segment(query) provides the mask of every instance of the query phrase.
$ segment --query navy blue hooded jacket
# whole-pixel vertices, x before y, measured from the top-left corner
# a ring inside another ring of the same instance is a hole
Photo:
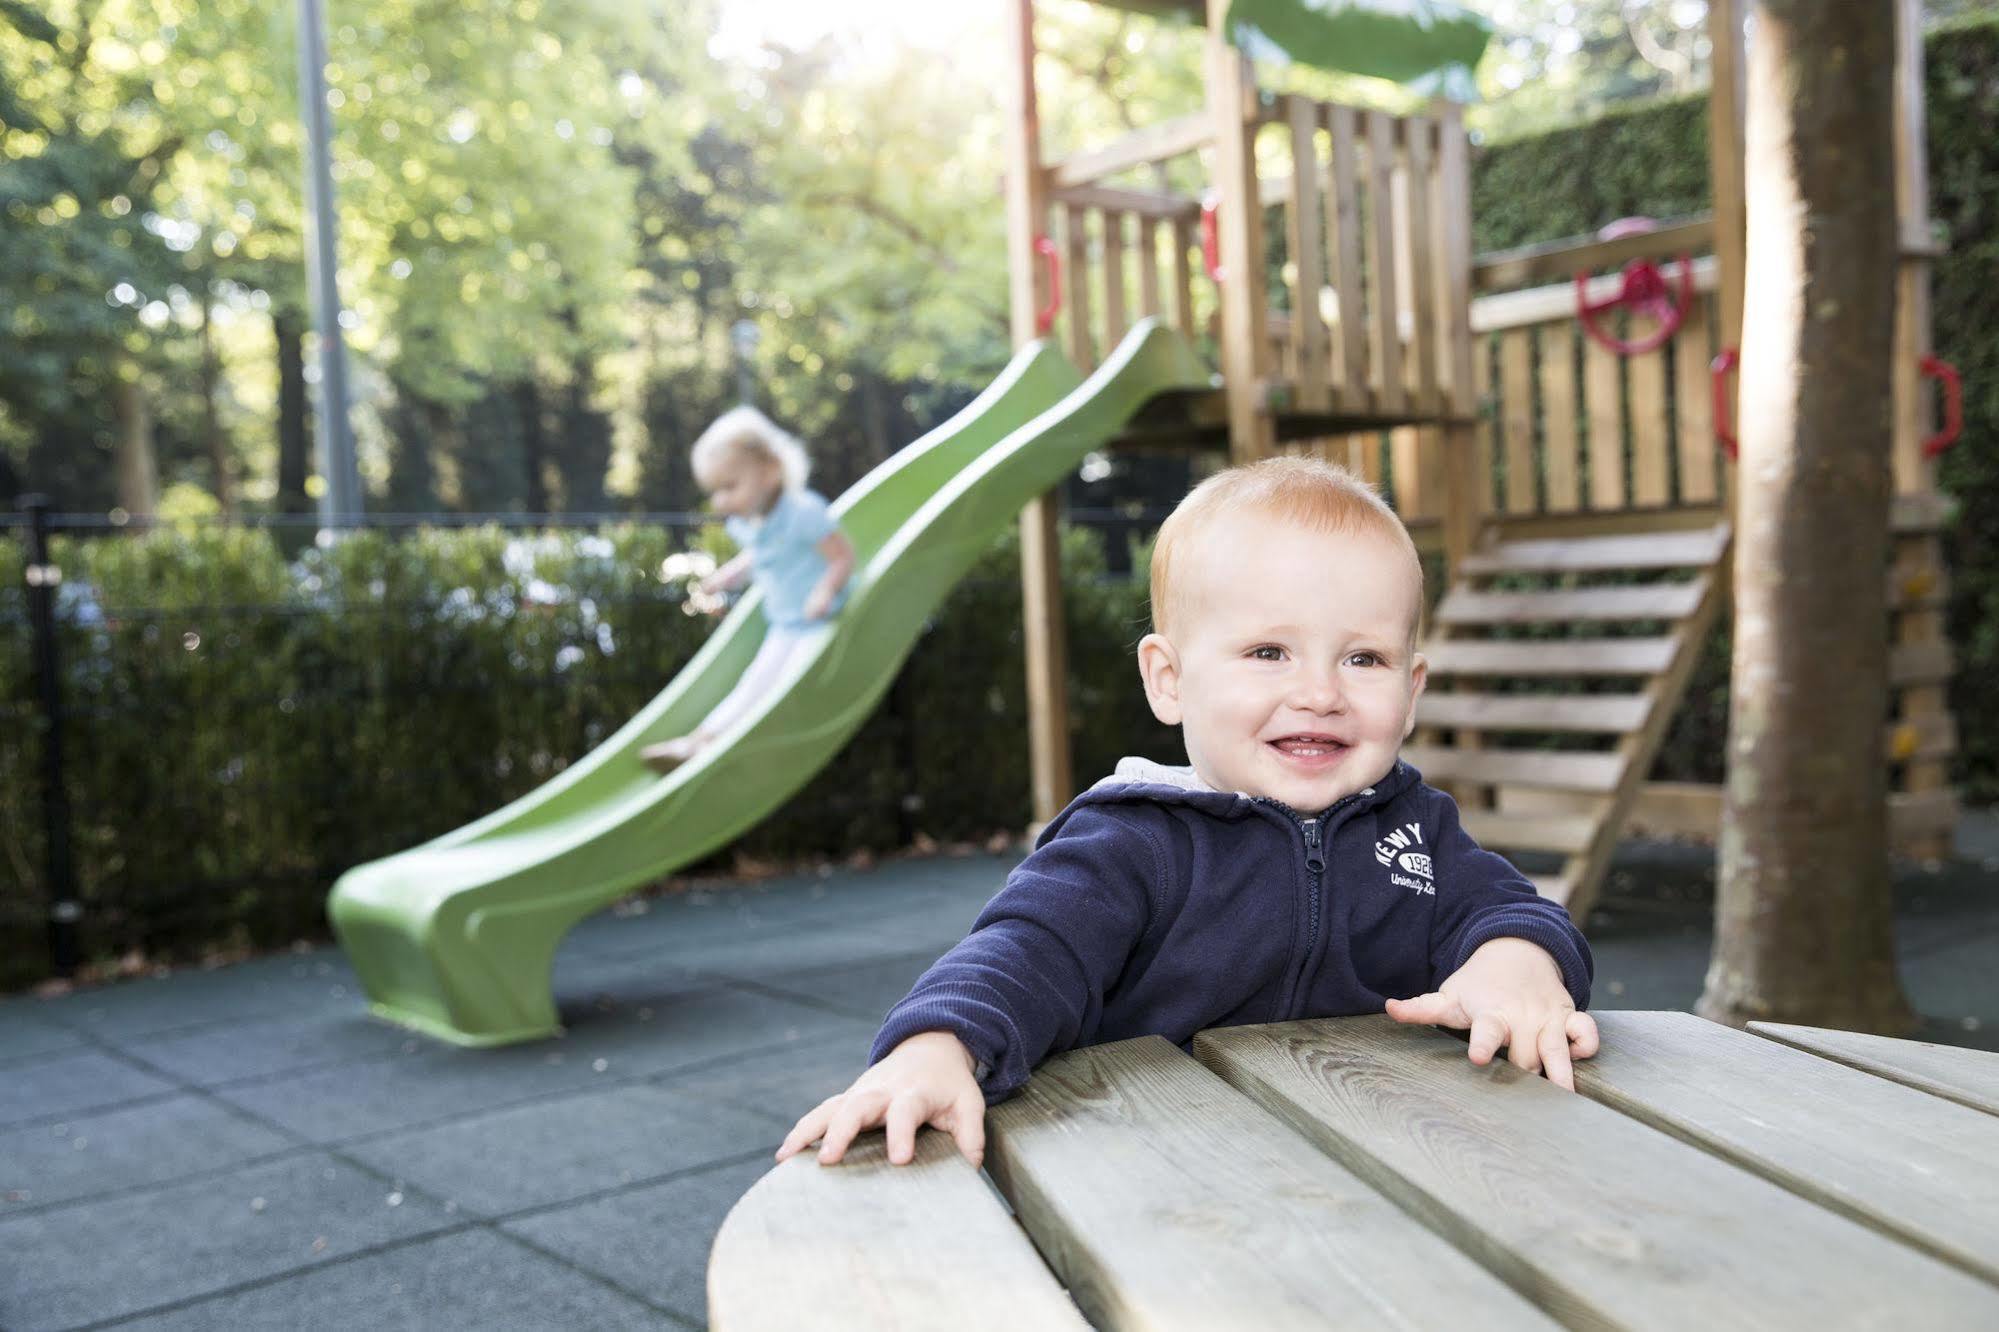
[[[1053,1052],[1152,1034],[1183,1044],[1209,1027],[1381,1012],[1387,997],[1408,998],[1433,990],[1489,939],[1518,936],[1551,953],[1578,1010],[1587,1008],[1593,963],[1585,940],[1561,907],[1540,897],[1504,858],[1480,848],[1462,828],[1455,803],[1402,761],[1381,781],[1308,818],[1275,801],[1209,789],[1189,770],[1129,759],[1060,814],[978,917],[971,933],[928,970],[887,1016],[872,1046],[871,1064],[920,1031],[949,1030],[972,1052],[989,1102],[1009,1096]]]

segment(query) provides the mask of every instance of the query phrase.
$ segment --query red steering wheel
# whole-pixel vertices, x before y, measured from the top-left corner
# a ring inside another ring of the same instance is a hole
[[[1591,301],[1588,291],[1589,275],[1580,269],[1575,276],[1578,317],[1588,335],[1596,342],[1621,356],[1643,355],[1664,345],[1677,331],[1694,300],[1693,268],[1690,256],[1681,255],[1676,293],[1658,266],[1649,259],[1636,259],[1625,265],[1617,293],[1602,301]],[[1632,339],[1619,338],[1598,323],[1598,316],[1619,309],[1653,321],[1655,326],[1650,334]],[[1624,218],[1604,226],[1598,233],[1600,239],[1612,240],[1657,229],[1650,218]]]

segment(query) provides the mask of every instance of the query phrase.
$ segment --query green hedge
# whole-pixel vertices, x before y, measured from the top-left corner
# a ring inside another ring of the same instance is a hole
[[[1999,71],[1999,24],[1989,19],[1936,29],[1925,47],[1932,216],[1945,227],[1951,248],[1933,269],[1933,332],[1937,352],[1958,365],[1965,383],[1965,435],[1940,466],[1941,485],[1960,502],[1961,517],[1946,541],[1953,574],[1949,621],[1960,667],[1951,695],[1962,737],[1955,778],[1972,801],[1999,800],[1999,699],[1976,686],[1999,665],[1999,527],[1980,519],[1999,505],[1999,217]],[[1583,234],[1624,215],[1668,217],[1708,208],[1707,99],[1697,96],[1604,117],[1589,124],[1485,146],[1473,159],[1474,244],[1483,251]],[[1659,769],[1664,776],[1719,780],[1726,724],[1727,654],[1723,638],[1709,651],[1663,752]]]
[[[542,782],[622,725],[695,652],[710,622],[683,614],[679,590],[658,577],[673,542],[664,531],[630,526],[596,535],[533,537],[531,570],[495,529],[360,535],[289,564],[267,533],[207,528],[61,543],[69,609],[60,635],[73,839],[90,959],[191,957],[218,948],[267,946],[323,933],[321,897],[340,870],[457,827]],[[942,840],[978,839],[1028,820],[1018,560],[1010,537],[996,546],[936,616],[881,710],[807,790],[737,846],[743,855],[773,861],[897,848],[920,833]],[[0,893],[0,988],[38,979],[46,965],[37,711],[31,695],[18,541],[0,544],[0,699],[19,743],[0,751],[0,851],[15,891]],[[1143,627],[1143,587],[1105,578],[1097,537],[1075,531],[1067,541],[1074,736],[1079,772],[1100,773],[1135,746],[1170,757],[1175,743],[1146,713],[1128,651]],[[78,623],[86,586],[105,621]]]

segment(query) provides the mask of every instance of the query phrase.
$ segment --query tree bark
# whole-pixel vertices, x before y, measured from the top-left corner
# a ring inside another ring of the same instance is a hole
[[[1893,14],[1891,0],[1764,0],[1749,65],[1747,99],[1748,271],[1741,367],[1732,711],[1715,948],[1699,1012],[1718,1021],[1776,1020],[1872,1031],[1906,1031],[1914,1018],[1895,974],[1887,838],[1887,780],[1881,739],[1887,713],[1885,576],[1888,553],[1890,358],[1896,252],[1892,154]]]
[[[133,517],[150,516],[157,508],[159,488],[151,409],[136,365],[128,358],[121,358],[114,381],[114,413],[117,425],[115,465],[117,505]]]
[[[279,445],[277,507],[282,514],[301,514],[311,512],[314,506],[306,490],[309,462],[311,428],[304,368],[304,324],[296,310],[274,307],[272,315],[279,375],[278,412],[278,439]]]
[[[546,514],[550,511],[546,474],[546,437],[542,401],[537,382],[530,377],[520,381],[515,388],[516,405],[520,420],[523,464],[526,482],[525,503],[526,511],[531,514]]]
[[[229,456],[228,441],[221,427],[218,405],[219,364],[213,341],[211,322],[213,293],[205,279],[199,290],[200,309],[199,340],[199,389],[206,451],[210,462],[212,490],[224,515],[233,515],[235,511],[234,488]]]

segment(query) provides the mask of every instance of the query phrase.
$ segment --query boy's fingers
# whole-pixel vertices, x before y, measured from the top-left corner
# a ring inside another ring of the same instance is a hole
[[[952,1107],[949,1114],[951,1131],[958,1150],[975,1167],[982,1164],[985,1136],[983,1117],[985,1108],[983,1094],[973,1093],[961,1097]]]
[[[1468,1052],[1471,1063],[1482,1066],[1488,1064],[1501,1046],[1507,1044],[1508,1034],[1506,1023],[1497,1014],[1483,1012],[1471,1022]]]
[[[915,1135],[918,1127],[924,1120],[926,1107],[919,1096],[911,1092],[905,1092],[895,1096],[888,1104],[885,1120],[887,1156],[892,1165],[906,1165],[913,1159]]]
[[[1386,1011],[1391,1018],[1399,1023],[1438,1025],[1462,1029],[1470,1025],[1470,1020],[1459,1003],[1453,998],[1440,992],[1432,992],[1406,1000],[1392,999],[1387,1001]]]
[[[1549,1081],[1568,1090],[1574,1090],[1573,1072],[1563,1018],[1551,1018],[1542,1027],[1538,1036],[1538,1046],[1542,1067]]]
[[[818,1158],[822,1165],[836,1165],[843,1157],[847,1148],[861,1130],[881,1121],[882,1099],[879,1094],[865,1095],[851,1093],[844,1097],[840,1106],[833,1115],[824,1135]]]
[[[1516,1018],[1505,1019],[1508,1032],[1507,1043],[1508,1061],[1524,1073],[1540,1073],[1543,1066],[1539,1042],[1544,1024],[1531,1025]]]
[[[1573,1058],[1590,1058],[1599,1051],[1599,1032],[1593,1017],[1586,1013],[1574,1012],[1568,1016],[1565,1026],[1566,1036],[1570,1046],[1570,1053]]]
[[[828,1099],[801,1118],[783,1141],[776,1154],[776,1159],[781,1162],[796,1154],[823,1134],[831,1117],[833,1108],[839,1100],[837,1096]]]

